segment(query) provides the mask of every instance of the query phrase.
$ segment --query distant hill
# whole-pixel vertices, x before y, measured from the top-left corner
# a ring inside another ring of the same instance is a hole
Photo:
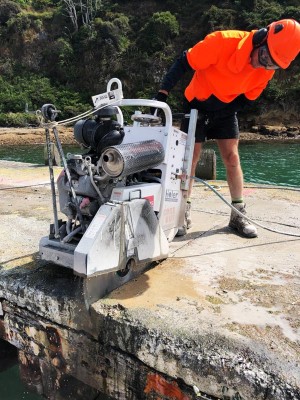
[[[62,117],[71,116],[83,111],[91,105],[90,96],[105,90],[107,81],[113,77],[121,78],[126,97],[139,97],[152,98],[159,88],[159,83],[178,53],[198,42],[209,32],[220,29],[238,29],[249,30],[263,27],[280,18],[293,18],[300,21],[299,0],[268,1],[264,0],[207,1],[191,0],[182,1],[174,0],[155,1],[123,0],[114,1],[102,0],[1,0],[0,7],[0,126],[19,126],[35,123],[35,115],[24,110],[34,111],[46,103],[54,103],[62,112]],[[276,72],[276,77],[252,110],[242,118],[244,124],[253,124],[259,116],[266,122],[299,123],[300,103],[300,64],[299,57],[288,70]],[[180,110],[183,90],[189,76],[177,85],[169,99],[171,107],[175,110]]]

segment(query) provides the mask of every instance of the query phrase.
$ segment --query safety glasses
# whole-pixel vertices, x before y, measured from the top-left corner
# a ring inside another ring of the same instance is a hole
[[[275,63],[271,56],[268,48],[267,45],[263,45],[259,47],[258,52],[258,60],[260,64],[268,70],[273,70],[281,68]]]

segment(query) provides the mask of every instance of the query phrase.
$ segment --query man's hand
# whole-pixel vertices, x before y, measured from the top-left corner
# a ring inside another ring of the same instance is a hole
[[[168,96],[168,92],[164,91],[165,90],[160,90],[154,98],[154,100],[165,102],[167,101]]]
[[[160,101],[162,102],[166,102],[168,97],[168,92],[164,90],[159,90],[159,91],[153,99],[154,100]],[[150,113],[153,115],[157,112],[157,108],[151,107],[150,109]]]

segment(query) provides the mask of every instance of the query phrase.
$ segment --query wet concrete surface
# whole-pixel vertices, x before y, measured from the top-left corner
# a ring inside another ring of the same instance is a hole
[[[276,233],[259,228],[259,238],[245,239],[235,234],[227,228],[230,210],[217,196],[199,184],[195,184],[192,205],[193,227],[185,237],[176,239],[172,244],[169,258],[133,281],[114,291],[106,298],[94,303],[90,309],[93,327],[89,334],[99,333],[101,342],[133,357],[144,365],[176,381],[180,380],[188,387],[197,387],[202,392],[220,399],[265,399],[280,400],[300,398],[300,238]],[[0,162],[0,212],[2,235],[0,246],[0,262],[6,274],[23,264],[42,272],[36,254],[40,237],[47,234],[52,217],[50,185],[42,185],[48,168]],[[251,185],[246,185],[245,196],[249,217],[270,228],[300,235],[300,191]],[[35,313],[43,313],[43,317],[67,325],[68,316],[63,322],[56,316],[46,315],[46,309],[39,310],[37,303]],[[229,192],[225,182],[212,182],[220,187],[219,192],[229,201]],[[9,301],[18,303],[18,296]]]

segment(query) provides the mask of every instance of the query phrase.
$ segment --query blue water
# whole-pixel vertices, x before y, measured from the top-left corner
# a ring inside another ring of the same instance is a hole
[[[285,186],[300,187],[300,143],[276,143],[268,142],[264,143],[258,142],[253,142],[249,143],[240,143],[240,155],[244,176],[245,182]],[[0,159],[43,164],[44,156],[44,145],[31,145],[29,146],[0,146]],[[224,167],[216,145],[213,143],[206,143],[204,148],[212,148],[216,151],[217,159],[217,179],[222,180],[226,180],[226,175]],[[70,152],[81,152],[80,148],[73,146],[64,146],[65,153]]]
[[[0,400],[40,400],[44,398],[34,393],[29,392],[23,385],[20,380],[19,369],[19,365],[15,365],[0,373]]]
[[[45,397],[29,390],[22,382],[20,376],[20,371],[18,362],[17,349],[0,338],[0,400],[45,400]],[[64,398],[62,393],[58,391],[54,393],[52,398],[63,400],[72,400],[71,390]],[[110,397],[99,393],[96,398],[99,400],[114,400]],[[89,400],[93,399],[85,399]]]
[[[0,146],[0,160],[16,161],[40,164],[44,164],[44,145],[34,144],[36,145],[8,146]],[[73,145],[66,145],[62,147],[65,153],[77,151],[80,155],[83,152],[80,148]]]
[[[300,143],[273,143],[267,142],[263,143],[252,142],[250,143],[240,143],[239,150],[241,163],[244,175],[245,182],[283,186],[300,187]],[[217,179],[226,180],[226,173],[217,146],[213,143],[206,143],[204,148],[212,148],[216,151],[217,159]]]

